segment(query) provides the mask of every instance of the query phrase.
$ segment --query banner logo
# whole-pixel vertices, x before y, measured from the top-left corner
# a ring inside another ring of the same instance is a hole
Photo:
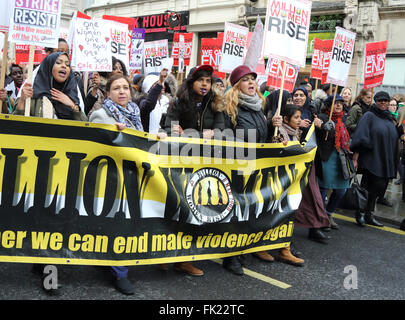
[[[229,179],[225,173],[218,169],[204,168],[195,172],[191,178],[185,190],[186,201],[191,211],[197,220],[203,223],[216,223],[226,218],[231,212],[234,205],[234,198],[231,189],[231,184]]]

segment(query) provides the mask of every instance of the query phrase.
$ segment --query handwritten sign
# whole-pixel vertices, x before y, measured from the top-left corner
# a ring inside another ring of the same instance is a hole
[[[382,85],[384,77],[387,46],[387,41],[368,43],[366,45],[366,50],[364,72],[364,88],[367,89],[373,88]]]
[[[75,32],[73,40],[73,50],[72,65],[76,66],[76,71],[101,71],[112,72],[112,57],[110,40],[110,30],[106,28],[103,20],[93,19],[90,20],[77,18],[75,25]]]
[[[348,30],[344,29],[340,27],[336,27],[336,31],[334,40],[333,45],[332,52],[329,69],[326,82],[329,83],[341,86],[345,86],[348,76],[353,56],[354,51],[354,47],[356,34]]]
[[[305,67],[307,46],[311,12],[312,2],[308,0],[268,0],[264,33],[264,41],[263,56],[268,57],[277,58],[288,62],[288,63],[302,67]]]
[[[225,30],[223,39],[222,50],[222,55],[221,62],[219,66],[219,72],[231,73],[235,67],[243,64],[244,58],[247,48],[248,28],[238,25],[229,23],[225,23]]]
[[[8,40],[15,43],[33,45],[56,48],[58,47],[59,30],[62,4],[61,0],[48,0],[44,1],[32,0],[7,0],[15,2],[12,9],[12,15],[10,21],[9,36]]]
[[[145,29],[134,28],[132,31],[132,40],[131,47],[130,62],[129,66],[131,70],[138,70],[142,69],[144,47]]]
[[[166,64],[166,59],[168,59],[168,39],[153,41],[144,43],[144,66],[145,74],[148,74],[152,72],[160,72]]]

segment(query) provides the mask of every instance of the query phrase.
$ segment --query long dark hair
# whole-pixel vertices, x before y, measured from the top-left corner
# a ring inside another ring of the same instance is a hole
[[[178,89],[176,95],[179,101],[183,102],[186,106],[190,107],[190,108],[195,105],[197,98],[197,94],[194,92],[193,87],[193,83],[202,77],[211,77],[211,84],[212,82],[212,74],[209,72],[205,70],[199,70],[201,71],[194,72],[189,74],[188,76],[182,83]],[[213,94],[211,89],[210,89],[206,96],[212,95]]]

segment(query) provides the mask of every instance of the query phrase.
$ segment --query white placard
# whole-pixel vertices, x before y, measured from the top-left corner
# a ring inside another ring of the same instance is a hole
[[[336,31],[331,55],[328,73],[326,82],[329,83],[341,86],[346,86],[346,82],[348,78],[349,73],[354,51],[354,47],[356,34],[352,32],[340,27],[336,27]]]
[[[263,56],[275,58],[288,62],[290,64],[305,67],[306,63],[306,58],[307,46],[310,22],[312,2],[308,0],[268,0],[264,33]]]
[[[230,73],[238,66],[243,64],[247,48],[248,32],[249,32],[248,28],[238,25],[226,22],[225,25],[225,29],[222,47],[222,57],[219,69],[220,72]]]

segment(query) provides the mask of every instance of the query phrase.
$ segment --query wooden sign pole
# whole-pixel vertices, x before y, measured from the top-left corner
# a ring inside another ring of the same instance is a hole
[[[287,62],[284,61],[284,63],[282,75],[280,91],[278,103],[278,105],[275,116],[279,116],[280,115],[282,100],[283,93],[284,87],[285,74],[286,72]],[[278,131],[278,127],[275,127],[274,134],[274,136],[277,136]]]
[[[29,56],[28,71],[27,82],[32,84],[33,64],[34,61],[35,47],[34,45],[30,45],[29,48]],[[27,98],[25,102],[25,116],[30,116],[31,102],[31,98]]]
[[[334,109],[334,106],[337,93],[338,85],[336,85],[334,92],[334,94],[331,108],[329,117],[329,121],[331,120]],[[329,132],[326,133],[325,141],[327,140]]]
[[[5,77],[7,69],[7,65],[8,45],[8,32],[5,32],[4,36],[3,55],[1,70],[0,79],[0,89],[4,89],[5,79]],[[0,113],[3,107],[3,101],[0,100]]]

